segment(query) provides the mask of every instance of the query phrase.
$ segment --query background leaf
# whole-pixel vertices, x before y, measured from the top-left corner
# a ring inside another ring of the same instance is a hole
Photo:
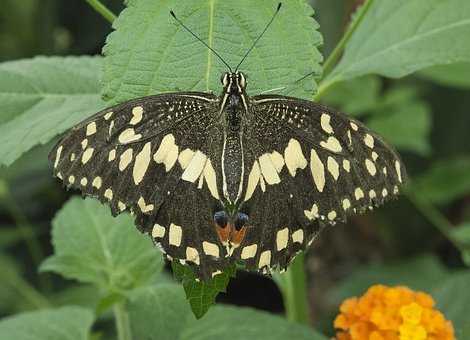
[[[175,1],[136,0],[128,2],[128,7],[112,25],[117,30],[109,36],[104,51],[105,56],[104,95],[114,103],[122,102],[131,98],[169,91],[195,90],[221,92],[220,75],[228,70],[211,52],[175,22],[168,12],[173,9],[177,16],[200,37],[219,52],[229,65],[236,65],[273,15],[278,3],[278,0],[266,0],[256,1],[256,5],[251,0],[229,1]],[[319,64],[322,58],[316,47],[322,43],[321,35],[315,29],[319,26],[312,17],[314,11],[302,0],[294,0],[283,3],[280,14],[241,67],[248,77],[248,91],[255,94],[264,91],[288,85],[310,72],[320,73]],[[305,86],[290,93],[308,99],[317,87],[312,76],[301,83]]]
[[[94,199],[83,199],[76,197],[70,200],[57,215],[53,221],[52,240],[54,246],[55,254],[47,259],[41,266],[41,271],[53,271],[66,277],[93,284],[106,289],[107,292],[124,293],[128,290],[150,283],[163,266],[162,255],[152,245],[150,239],[136,230],[131,216],[127,214],[122,214],[116,217],[112,217],[108,207],[104,206]]]
[[[466,89],[470,89],[470,62],[465,63],[457,63],[446,65],[440,65],[431,67],[423,70],[419,72],[419,76],[445,86],[450,86],[458,88]]]
[[[99,95],[99,79],[101,63],[101,57],[37,57],[32,59],[7,62],[0,64],[0,101],[2,105],[0,109],[0,165],[10,165],[23,153],[38,144],[48,143],[53,137],[74,125],[87,116],[99,110],[103,105]]]
[[[78,307],[65,307],[53,310],[46,310],[20,314],[13,317],[5,318],[0,321],[0,339],[29,340],[33,338],[36,340],[87,340],[90,329],[94,319],[93,313],[86,309]]]
[[[289,322],[278,316],[247,308],[233,307],[222,305],[215,306],[200,320],[195,319],[185,301],[183,292],[179,286],[166,284],[145,288],[136,293],[129,306],[130,316],[133,334],[136,339],[161,340],[169,339],[192,340],[214,340],[228,337],[230,340],[247,339],[293,339],[326,340],[326,337],[322,336],[305,326]]]
[[[326,81],[330,83],[372,73],[395,78],[401,77],[421,69],[435,65],[447,64],[462,61],[470,61],[470,44],[459,42],[458,37],[470,36],[470,3],[466,0],[376,0],[347,45],[342,59]]]

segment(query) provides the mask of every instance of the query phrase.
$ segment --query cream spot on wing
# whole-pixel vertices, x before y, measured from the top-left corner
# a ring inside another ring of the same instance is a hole
[[[374,190],[370,190],[369,192],[369,196],[371,199],[376,198],[376,192]]]
[[[333,221],[336,217],[337,215],[335,211],[333,210],[329,212],[327,216],[330,221]]]
[[[243,247],[242,251],[241,252],[241,259],[247,259],[252,258],[256,255],[257,249],[257,244],[253,244],[248,246]]]
[[[284,157],[285,163],[292,177],[295,177],[297,169],[304,169],[307,165],[307,161],[303,154],[300,144],[296,139],[290,139],[289,143],[284,152]]]
[[[72,161],[74,161],[76,157],[75,153],[71,153],[70,156],[70,161],[74,162]]]
[[[321,192],[323,191],[325,183],[325,177],[324,166],[318,155],[314,149],[311,150],[310,166],[313,179],[318,191]]]
[[[248,180],[245,197],[244,200],[247,201],[251,198],[260,180],[261,171],[259,166],[258,161],[255,161],[249,175]]]
[[[310,220],[313,220],[319,216],[318,213],[318,206],[315,204],[313,204],[311,210],[304,210],[304,213],[306,217]]]
[[[395,167],[399,182],[402,183],[402,179],[401,170],[400,162],[397,160],[395,162]]]
[[[59,171],[56,175],[58,178],[62,180],[63,178],[61,173]]]
[[[366,134],[364,137],[364,141],[365,145],[372,149],[373,147],[374,149],[374,139],[370,134]]]
[[[276,240],[277,250],[280,251],[286,248],[288,243],[289,236],[289,232],[288,228],[284,228],[284,229],[278,231],[276,236]]]
[[[261,172],[266,182],[271,185],[276,184],[281,182],[280,178],[276,169],[272,161],[271,160],[270,154],[266,153],[259,157],[259,163],[261,171]]]
[[[349,129],[347,132],[348,142],[351,147],[352,144],[352,139],[351,132]]]
[[[131,125],[135,125],[137,124],[142,120],[143,114],[144,111],[142,106],[137,106],[132,109],[132,115],[133,115],[129,123]]]
[[[72,184],[75,182],[75,177],[72,175],[70,175],[68,179],[69,183]]]
[[[343,162],[343,167],[345,171],[349,173],[350,171],[350,161],[346,159],[344,159]]]
[[[112,110],[111,112],[106,113],[104,116],[104,118],[105,120],[109,120],[113,114]]]
[[[303,243],[304,235],[304,233],[302,229],[298,229],[292,234],[292,238],[293,242],[300,243],[300,244]]]
[[[91,158],[93,154],[94,150],[93,148],[87,148],[82,155],[82,159],[81,160],[82,164],[86,164]]]
[[[263,252],[262,252],[259,259],[258,267],[261,268],[267,266],[269,267],[270,266],[271,258],[271,251],[267,250]]]
[[[142,136],[141,134],[135,134],[135,130],[132,128],[127,128],[119,135],[118,139],[121,144],[124,144],[139,140]]]
[[[110,149],[108,156],[108,160],[109,162],[113,161],[116,157],[116,149],[112,149],[111,151]]]
[[[170,224],[169,233],[169,244],[172,245],[179,247],[181,243],[182,237],[182,229],[180,226],[176,225],[173,223]]]
[[[372,158],[374,161],[375,162],[378,158],[378,154],[374,151],[372,153]]]
[[[388,195],[388,191],[385,187],[382,191],[382,196],[385,197]]]
[[[204,240],[202,244],[203,246],[203,250],[206,255],[208,255],[213,256],[217,258],[220,256],[219,253],[219,248],[216,244],[205,241]]]
[[[358,131],[358,127],[357,124],[353,123],[355,122],[350,122],[350,124],[351,128],[355,131]]]
[[[86,136],[90,136],[96,133],[97,131],[96,123],[94,122],[92,122],[88,124],[86,128]]]
[[[358,200],[364,197],[364,194],[361,188],[359,188],[359,187],[355,189],[355,196],[356,200]]]
[[[86,138],[82,140],[81,145],[81,146],[83,150],[87,147],[88,143],[88,138],[87,140]]]
[[[219,270],[214,271],[211,275],[212,279],[213,278],[218,275],[223,273]]]
[[[100,189],[102,184],[102,180],[101,177],[97,176],[99,177],[95,177],[92,183],[92,186],[96,188],[96,189]]]
[[[128,148],[126,151],[121,154],[119,164],[119,170],[123,172],[132,161],[133,157],[133,150],[132,148]]]
[[[207,159],[207,161],[203,171],[203,176],[207,184],[208,188],[211,193],[211,194],[215,199],[219,199],[219,195],[218,193],[217,186],[216,173],[211,163],[211,159]]]
[[[165,234],[165,228],[162,226],[158,224],[154,224],[152,231],[152,237],[155,238],[163,238]]]
[[[198,150],[194,155],[181,177],[184,180],[190,182],[195,183],[203,171],[206,164],[207,158],[205,154]]]
[[[328,138],[326,142],[325,141],[321,141],[320,144],[322,147],[330,151],[337,153],[342,151],[342,148],[339,142],[335,137],[332,136]]]
[[[179,149],[175,142],[175,137],[171,134],[166,134],[162,140],[158,149],[154,155],[153,160],[158,164],[163,163],[165,166],[165,171],[168,172],[173,167],[176,162],[178,158],[178,153]]]
[[[323,130],[329,134],[333,134],[333,130],[330,123],[330,119],[331,119],[330,115],[323,113],[321,116],[321,126]]]
[[[328,170],[332,176],[335,180],[338,180],[339,176],[339,166],[335,159],[333,157],[329,156],[327,160],[327,166]]]
[[[108,131],[108,135],[111,136],[114,126],[114,121],[113,119],[110,123]]]
[[[349,199],[345,198],[347,199],[343,199],[342,204],[344,210],[346,210],[350,208],[351,207],[351,203],[350,203]]]
[[[124,211],[126,208],[126,206],[123,202],[119,201],[118,202],[118,207],[120,211]]]
[[[62,145],[58,147],[56,151],[56,156],[54,164],[54,168],[57,168],[60,158],[62,150],[63,150],[63,146]]]
[[[387,168],[385,167],[383,167],[383,171],[384,175],[387,175]]]
[[[180,153],[178,157],[178,161],[182,169],[185,170],[189,164],[195,153],[195,152],[188,148],[187,148]]]
[[[265,192],[266,188],[265,182],[263,177],[261,174],[259,178],[260,185],[262,192]]]
[[[88,183],[88,179],[85,177],[84,177],[80,180],[80,184],[83,186],[86,186]]]
[[[284,165],[285,164],[283,156],[278,152],[277,151],[273,151],[270,156],[273,163],[278,173],[280,173],[281,172]]]
[[[143,179],[150,163],[151,157],[151,142],[147,142],[142,149],[136,156],[133,169],[133,177],[135,185],[138,185]]]
[[[104,197],[110,200],[112,200],[113,196],[113,193],[111,189],[109,188],[107,189],[106,190],[104,194]]]
[[[393,189],[393,193],[396,194],[400,193],[399,192],[398,186],[395,185]]]
[[[142,213],[146,213],[152,211],[154,209],[154,205],[153,204],[149,204],[147,205],[143,197],[141,196],[138,201],[138,205],[140,208],[142,212]]]
[[[370,175],[375,176],[375,175],[377,171],[375,164],[369,159],[366,159],[365,161],[365,165],[367,169],[370,174]]]
[[[194,263],[197,265],[201,264],[200,263],[199,254],[196,248],[188,247],[186,249],[186,260]]]

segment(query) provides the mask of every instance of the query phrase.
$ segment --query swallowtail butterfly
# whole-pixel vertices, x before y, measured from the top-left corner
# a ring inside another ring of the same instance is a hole
[[[162,94],[135,99],[101,111],[72,128],[51,151],[50,158],[55,174],[69,188],[79,189],[84,195],[95,197],[109,205],[114,216],[128,210],[135,214],[137,227],[143,232],[149,234],[169,259],[193,265],[197,278],[210,279],[235,262],[242,262],[248,270],[267,273],[274,268],[285,269],[296,254],[309,246],[322,227],[345,221],[349,214],[360,213],[379,205],[397,193],[406,176],[405,169],[396,152],[376,134],[357,121],[349,118],[344,114],[313,102],[280,95],[246,95],[247,78],[237,67],[234,71],[222,60],[230,69],[221,78],[223,89],[220,95],[197,92],[179,92]],[[183,27],[188,29],[172,14]]]

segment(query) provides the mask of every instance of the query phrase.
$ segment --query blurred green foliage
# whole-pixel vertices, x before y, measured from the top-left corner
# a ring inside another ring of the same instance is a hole
[[[173,89],[218,90],[219,64],[207,64],[207,51],[182,32],[177,37],[169,55],[162,55],[161,41],[174,36],[175,28],[159,1],[129,0],[131,7],[114,24],[117,29],[109,38],[104,63],[101,57],[82,57],[99,54],[112,27],[84,1],[34,0],[3,0],[0,15],[0,67],[0,150],[0,185],[0,316],[0,339],[26,339],[33,330],[37,339],[61,339],[64,332],[74,339],[115,339],[176,339],[216,339],[231,334],[230,339],[265,338],[325,339],[333,335],[332,320],[342,299],[360,294],[373,283],[400,284],[432,293],[442,311],[454,324],[458,339],[470,338],[467,316],[470,311],[470,270],[470,145],[468,136],[470,97],[470,6],[467,0],[382,0],[368,1],[367,12],[346,44],[338,66],[329,74],[309,78],[290,94],[312,98],[318,82],[317,98],[364,121],[398,149],[413,179],[400,200],[368,215],[355,217],[346,227],[329,228],[307,255],[303,274],[307,273],[312,325],[325,336],[307,327],[255,309],[217,305],[198,321],[185,300],[183,289],[164,271],[161,256],[134,228],[130,215],[113,219],[107,209],[94,201],[73,198],[51,179],[46,157],[55,136],[105,105],[100,93],[117,102],[133,97]],[[300,0],[284,16],[280,15],[277,29],[267,34],[245,66],[250,79],[250,93],[288,85],[308,72],[320,73],[318,47],[323,37],[324,47],[320,49],[326,60],[347,30],[359,0],[312,0],[319,26],[307,17],[314,12]],[[231,61],[238,60],[275,7],[276,1],[265,0],[257,4],[222,5],[215,17],[221,22],[215,38],[217,49]],[[218,292],[226,289],[228,278],[210,288],[179,275],[198,318],[208,310]],[[275,281],[304,294],[297,269]],[[189,25],[206,39],[208,23],[200,18]],[[249,26],[244,31],[224,20],[228,11],[236,13],[236,19]],[[194,6],[206,6],[206,1],[192,4],[174,4],[182,16]],[[284,294],[286,308],[293,309],[300,294]],[[102,1],[117,14],[125,7],[120,1]],[[150,71],[135,73],[140,61],[153,60]],[[288,24],[295,16],[295,30]],[[248,288],[243,294],[255,299]],[[261,69],[260,64],[273,66],[268,70]],[[229,286],[226,298],[235,293]],[[143,30],[140,40],[133,38]],[[291,44],[281,49],[287,39]]]

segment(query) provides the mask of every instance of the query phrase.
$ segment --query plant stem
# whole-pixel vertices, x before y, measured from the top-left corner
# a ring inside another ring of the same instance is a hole
[[[332,80],[324,81],[331,72],[342,54],[344,49],[349,41],[352,35],[356,30],[359,26],[362,21],[369,10],[374,0],[366,0],[362,7],[359,11],[358,17],[353,20],[352,21],[347,30],[325,62],[323,66],[322,82],[320,83],[317,94],[315,96],[315,100],[319,100],[323,96],[327,89],[331,87],[336,81],[334,78]]]
[[[22,278],[18,276],[13,279],[9,282],[12,288],[17,291],[20,296],[21,296],[33,306],[38,309],[42,309],[46,308],[51,307],[51,305],[46,297],[44,296],[32,286]]]
[[[449,240],[455,247],[461,251],[463,250],[462,246],[459,241],[455,239],[452,233],[453,229],[453,226],[441,212],[428,201],[409,191],[405,192],[405,193],[410,202],[414,205],[417,210]]]
[[[304,253],[300,253],[291,264],[285,273],[280,276],[281,285],[280,285],[285,307],[287,320],[304,324],[310,324],[310,317],[307,292],[306,283],[306,278],[304,264]]]
[[[116,15],[113,13],[103,4],[98,0],[86,0],[87,3],[107,20],[111,23],[116,19]]]
[[[125,302],[119,302],[114,305],[113,310],[114,315],[115,319],[117,332],[117,336],[118,340],[132,340],[132,334],[131,332],[129,316],[125,306]]]

